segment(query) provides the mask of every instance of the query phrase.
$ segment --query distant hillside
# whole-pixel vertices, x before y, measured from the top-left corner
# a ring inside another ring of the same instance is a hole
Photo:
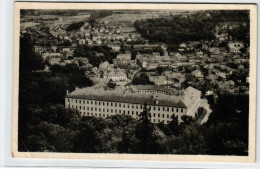
[[[172,16],[161,18],[150,19],[144,20],[139,20],[134,23],[134,25],[138,32],[144,37],[148,39],[153,42],[164,42],[170,44],[178,44],[185,41],[213,40],[215,37],[213,31],[217,24],[221,22],[244,22],[249,23],[249,11],[201,11],[194,14],[186,15],[180,15]]]

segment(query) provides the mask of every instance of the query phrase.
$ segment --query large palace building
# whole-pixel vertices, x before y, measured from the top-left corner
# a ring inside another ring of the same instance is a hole
[[[90,116],[101,117],[105,118],[112,115],[121,114],[129,115],[135,118],[139,118],[140,113],[143,112],[145,102],[151,116],[151,122],[156,123],[162,122],[166,124],[171,121],[171,117],[173,114],[177,116],[179,121],[181,121],[181,116],[188,115],[194,117],[200,105],[201,92],[189,86],[180,96],[165,94],[163,90],[159,90],[157,87],[153,88],[149,85],[147,88],[138,86],[139,87],[130,87],[122,88],[114,90],[96,89],[91,87],[87,88],[76,88],[76,90],[72,92],[67,94],[65,98],[65,108],[74,108],[80,111],[82,116]]]

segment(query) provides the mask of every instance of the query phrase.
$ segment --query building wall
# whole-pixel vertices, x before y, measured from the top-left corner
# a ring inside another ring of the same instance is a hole
[[[129,115],[133,117],[138,119],[141,112],[143,112],[143,104],[122,103],[116,102],[103,101],[91,100],[81,99],[69,98],[65,98],[65,107],[68,108],[74,108],[80,111],[82,117],[83,116],[89,116],[100,117],[105,118],[112,115],[121,114]],[[186,114],[187,109],[185,108],[172,107],[168,107],[153,105],[147,105],[148,110],[150,110],[151,116],[151,122],[154,123],[158,123],[162,122],[166,124],[170,122],[171,120],[171,116],[173,115],[178,116],[178,120],[181,121],[181,116]]]
[[[196,103],[189,107],[188,107],[187,111],[187,115],[194,117],[195,117],[196,112],[197,114],[198,109],[200,106],[200,98],[198,98],[196,102]]]

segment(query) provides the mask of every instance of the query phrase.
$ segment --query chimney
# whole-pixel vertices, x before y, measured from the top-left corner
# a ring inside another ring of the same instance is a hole
[[[155,97],[155,102],[157,106],[159,104],[159,100],[157,94]]]
[[[69,94],[69,90],[66,90],[66,95],[68,95]]]

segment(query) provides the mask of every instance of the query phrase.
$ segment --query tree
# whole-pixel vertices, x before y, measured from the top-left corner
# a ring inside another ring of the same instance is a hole
[[[178,116],[175,116],[174,113],[171,117],[171,121],[168,125],[168,126],[171,131],[175,136],[179,135],[181,128],[179,125]]]
[[[202,131],[199,125],[200,124],[194,123],[189,126],[187,126],[179,136],[175,137],[175,136],[170,139],[169,140],[167,144],[168,146],[169,153],[178,154],[207,154],[208,150],[207,142],[205,139],[204,133]]]
[[[20,73],[27,72],[25,73],[31,72],[35,70],[41,70],[45,68],[44,62],[41,56],[35,54],[34,50],[33,49],[33,44],[31,39],[30,34],[24,34],[20,39],[20,53],[19,51],[20,56],[19,57],[20,63],[19,65]]]
[[[141,73],[138,77],[137,75],[133,78],[132,83],[134,85],[154,85],[154,83],[150,81],[148,76],[144,73]]]
[[[79,126],[80,126],[79,131],[74,140],[73,141],[73,147],[72,151],[75,152],[89,153],[93,153],[97,152],[98,148],[99,144],[100,146],[100,141],[98,138],[98,133],[90,124],[86,122],[82,122]]]
[[[153,124],[149,120],[151,116],[147,108],[146,103],[142,106],[144,106],[143,111],[139,116],[140,116],[140,122],[136,125],[135,134],[137,139],[139,139],[138,148],[141,154],[142,153],[147,153],[151,152],[152,148],[153,140],[152,141],[152,136],[154,129],[154,128]]]

